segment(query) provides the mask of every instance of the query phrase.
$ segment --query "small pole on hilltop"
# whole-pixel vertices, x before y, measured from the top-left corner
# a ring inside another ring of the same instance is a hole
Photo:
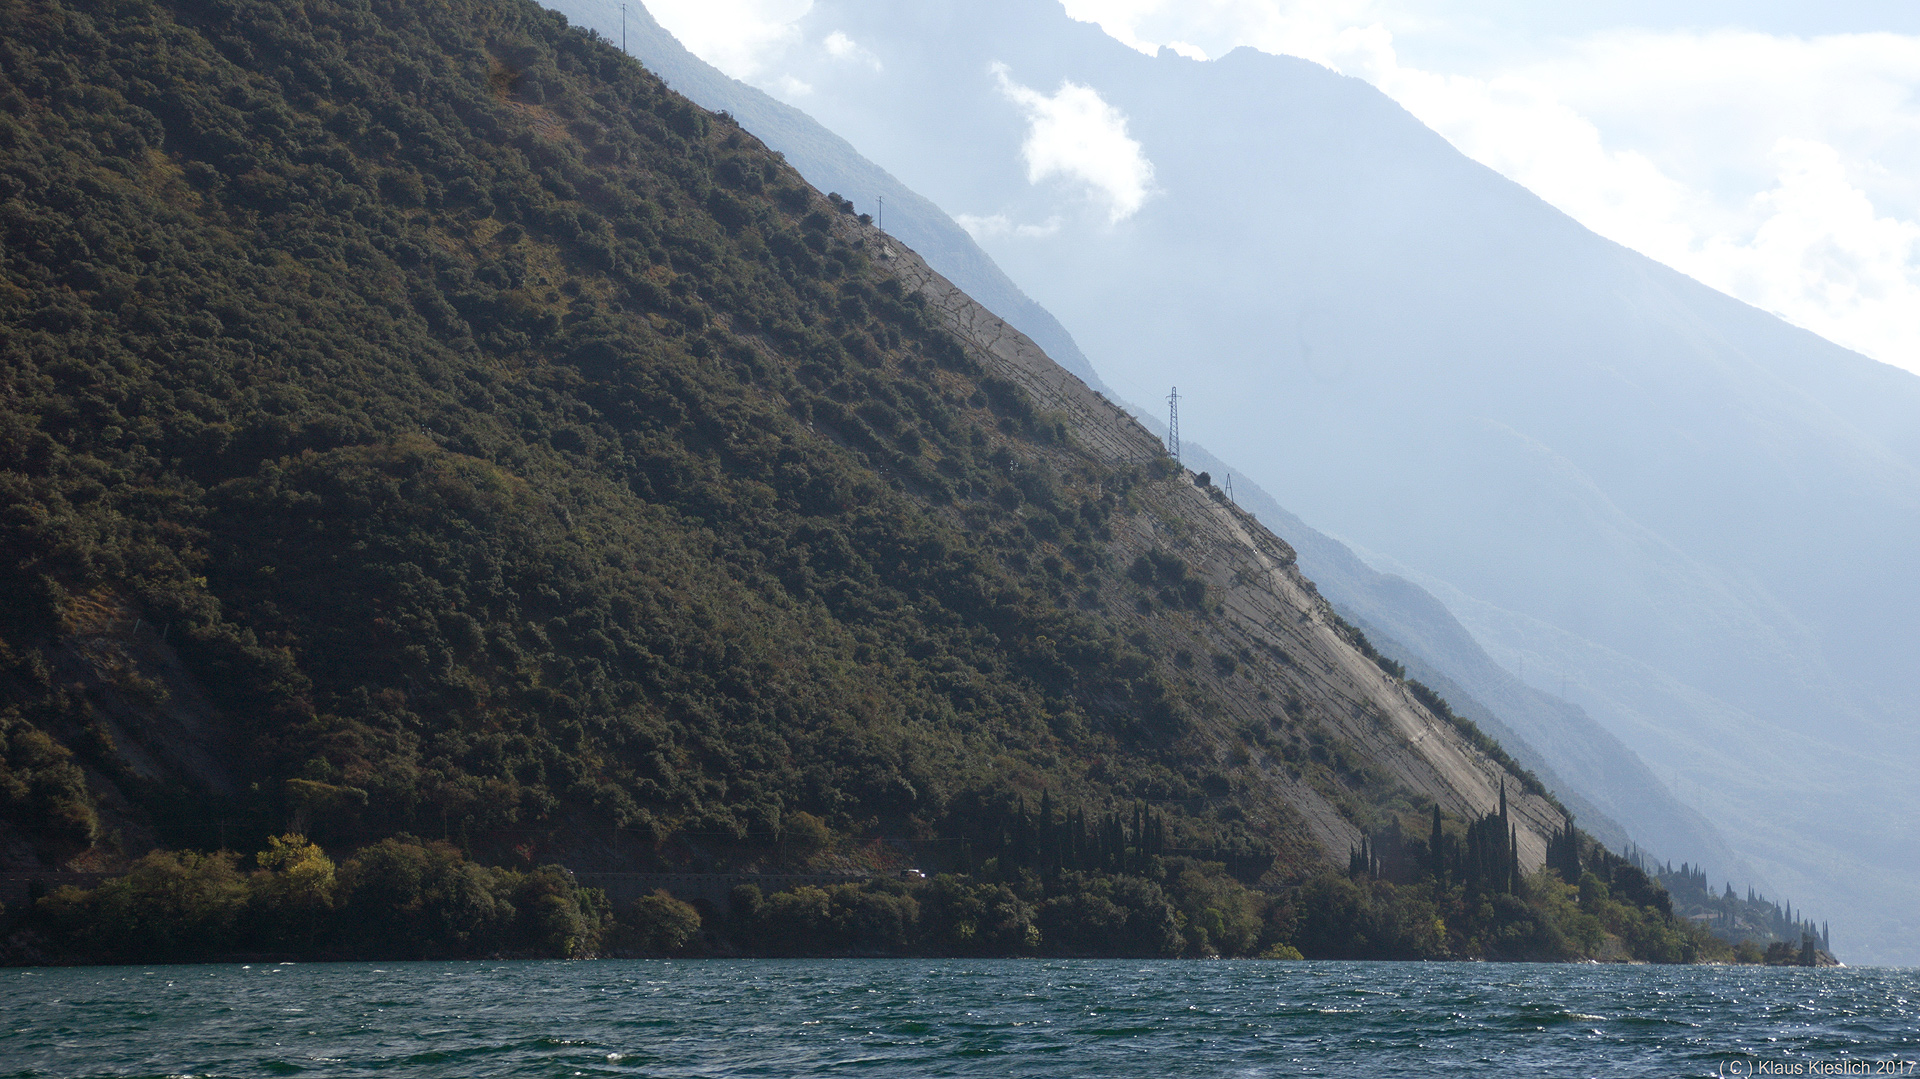
[[[629,54],[627,48],[627,4],[621,3],[622,25],[622,48],[623,54]]]
[[[1181,463],[1181,449],[1179,429],[1177,385],[1171,389],[1168,399],[1169,407],[1168,434],[1167,443],[1169,453],[1177,463]]]
[[[877,225],[880,231],[884,232],[884,196],[876,196],[878,208],[877,215]]]

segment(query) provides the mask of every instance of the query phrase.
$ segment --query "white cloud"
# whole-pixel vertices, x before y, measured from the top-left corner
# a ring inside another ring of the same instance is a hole
[[[1522,184],[1597,232],[1817,333],[1889,363],[1920,371],[1920,38],[1881,33],[1799,38],[1745,31],[1621,31],[1535,45],[1531,55],[1496,56],[1473,74],[1436,72],[1401,63],[1389,24],[1413,34],[1434,29],[1364,0],[1290,4],[1281,0],[1066,0],[1068,13],[1145,52],[1180,41],[1217,56],[1239,45],[1304,57],[1372,82],[1469,155]]]
[[[1853,182],[1839,154],[1830,145],[1783,138],[1772,155],[1779,167],[1779,185],[1753,200],[1759,224],[1744,240],[1713,238],[1690,260],[1702,278],[1834,341],[1889,362],[1920,372],[1920,241],[1920,223],[1880,215],[1867,195]]]
[[[828,54],[836,60],[858,64],[867,67],[875,72],[883,71],[883,65],[877,56],[856,42],[843,32],[836,30],[828,35],[823,42]]]
[[[798,41],[798,30],[793,24],[812,9],[812,0],[647,0],[647,8],[657,21],[693,53],[734,78],[755,82],[774,66],[779,56]]]
[[[961,214],[955,216],[954,220],[977,240],[989,238],[1010,236],[1023,239],[1046,238],[1058,233],[1063,225],[1059,216],[1050,217],[1044,224],[1016,224],[1003,214],[981,216]]]
[[[1005,65],[996,63],[991,68],[1003,94],[1026,112],[1030,128],[1022,149],[1031,184],[1056,177],[1084,184],[1105,206],[1110,223],[1118,223],[1138,211],[1153,191],[1154,169],[1139,143],[1128,135],[1126,116],[1106,102],[1094,88],[1064,80],[1057,92],[1050,96],[1013,81]]]

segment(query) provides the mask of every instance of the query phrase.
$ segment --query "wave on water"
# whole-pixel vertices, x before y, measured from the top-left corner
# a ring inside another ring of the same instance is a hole
[[[1819,1064],[1920,1061],[1920,972],[1851,968],[1826,970],[1359,963],[831,960],[805,961],[346,964],[285,967],[78,968],[0,971],[0,1073],[22,1077],[438,1073],[480,1076],[539,1074],[698,1076],[714,1079],[853,1073],[869,1076],[994,1076],[1041,1074],[1062,1079],[1183,1079],[1200,1076],[1571,1074],[1704,1077],[1773,1062],[1807,1075]]]

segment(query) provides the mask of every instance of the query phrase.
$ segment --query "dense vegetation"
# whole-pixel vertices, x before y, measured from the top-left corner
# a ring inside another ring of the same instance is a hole
[[[1213,618],[1209,586],[1172,550],[1114,559],[1115,530],[1169,463],[1111,466],[1074,451],[1066,423],[984,368],[878,260],[851,203],[819,195],[729,119],[700,112],[607,44],[527,2],[0,0],[0,838],[44,865],[132,871],[118,881],[43,899],[29,928],[54,953],[101,958],[189,958],[245,950],[316,955],[574,954],[711,948],[1112,952],[1135,954],[1575,955],[1588,945],[1569,912],[1612,900],[1508,869],[1493,887],[1491,825],[1434,818],[1434,866],[1402,881],[1324,873],[1299,822],[1280,809],[1249,814],[1241,765],[1194,742],[1194,717],[1214,710],[1188,648],[1159,649],[1139,620]],[[658,897],[611,916],[552,863],[644,869],[819,862],[884,869],[909,857],[953,870],[929,882],[742,897],[721,921]],[[1252,736],[1371,821],[1432,806],[1377,775],[1293,702]],[[1212,655],[1223,679],[1247,656]]]
[[[616,910],[558,866],[522,871],[475,865],[449,843],[399,836],[361,847],[339,865],[302,836],[274,837],[246,869],[231,852],[152,852],[127,874],[90,890],[67,887],[38,902],[7,946],[11,961],[182,961],[250,958],[423,958],[622,955],[940,955],[1562,960],[1580,958],[1799,962],[1801,952],[1737,950],[1666,909],[1667,894],[1636,867],[1595,847],[1575,884],[1550,867],[1527,876],[1471,870],[1465,844],[1443,838],[1439,863],[1418,871],[1403,865],[1399,883],[1376,874],[1384,865],[1359,856],[1347,874],[1325,869],[1275,894],[1246,886],[1221,863],[1155,853],[1154,826],[1101,852],[1095,829],[1080,856],[1068,852],[1078,822],[1068,815],[1035,832],[1059,841],[1028,859],[991,859],[969,871],[910,881],[886,877],[765,892],[753,883],[737,885],[725,905],[696,905],[657,891]]]
[[[500,955],[585,956],[600,946],[610,924],[598,892],[578,888],[570,875],[554,866],[526,872],[476,866],[449,845],[396,836],[361,848],[340,866],[301,836],[272,838],[251,872],[242,872],[233,853],[153,852],[140,859],[128,874],[89,891],[63,888],[40,902],[35,934],[29,934],[25,959],[72,958],[109,961],[190,961],[249,954],[309,958],[344,956],[407,959]]]

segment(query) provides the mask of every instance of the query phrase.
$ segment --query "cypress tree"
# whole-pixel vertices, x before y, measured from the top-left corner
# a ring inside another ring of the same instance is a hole
[[[1445,884],[1445,866],[1443,858],[1443,834],[1440,810],[1436,802],[1432,809],[1432,823],[1430,841],[1430,873],[1437,882]]]
[[[1517,825],[1510,825],[1509,840],[1509,858],[1507,888],[1507,894],[1518,894],[1519,886],[1522,876],[1518,856],[1517,833]]]
[[[1569,883],[1577,883],[1581,874],[1578,833],[1574,826],[1572,816],[1567,816],[1563,829],[1557,831],[1549,842],[1547,864],[1562,876]]]

